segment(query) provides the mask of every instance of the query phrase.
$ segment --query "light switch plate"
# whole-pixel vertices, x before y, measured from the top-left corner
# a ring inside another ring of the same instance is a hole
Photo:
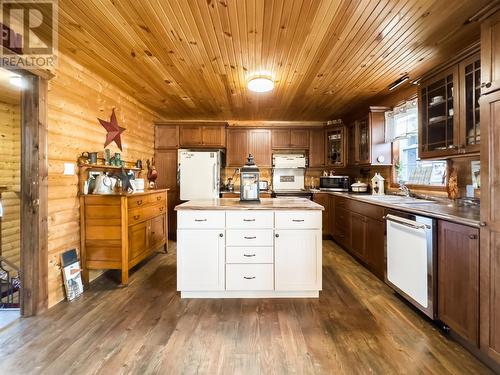
[[[64,175],[74,175],[75,173],[75,165],[72,163],[64,163]]]

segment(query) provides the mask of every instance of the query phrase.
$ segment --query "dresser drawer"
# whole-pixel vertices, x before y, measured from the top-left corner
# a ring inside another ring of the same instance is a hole
[[[149,202],[149,196],[147,195],[140,195],[138,196],[131,196],[127,198],[128,202],[128,207],[129,209],[133,209],[147,205]]]
[[[194,210],[183,210],[177,212],[177,229],[225,229],[225,211]]]
[[[274,290],[274,279],[273,264],[226,264],[226,290],[245,291]]]
[[[227,229],[248,229],[252,228],[257,229],[272,229],[274,222],[274,213],[271,211],[266,211],[247,210],[243,211],[228,211],[226,214]]]
[[[273,247],[254,247],[250,246],[238,247],[234,247],[228,246],[226,249],[226,263],[273,263],[274,261]]]
[[[279,211],[275,213],[275,223],[276,229],[318,229],[322,227],[322,211],[317,210],[313,211],[302,210],[300,211]]]
[[[165,202],[166,200],[166,194],[165,192],[161,192],[159,193],[154,193],[149,195],[148,198],[149,203],[155,204],[158,203]]]
[[[134,209],[128,211],[128,224],[131,225],[135,224],[166,213],[166,206],[161,204],[157,205],[150,206],[150,205]]]
[[[273,246],[273,237],[274,233],[272,229],[252,229],[244,230],[232,229],[226,231],[226,246]]]

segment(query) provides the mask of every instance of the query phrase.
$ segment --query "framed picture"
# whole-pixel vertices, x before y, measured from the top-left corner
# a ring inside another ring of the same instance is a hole
[[[66,294],[68,301],[72,301],[83,293],[83,285],[81,277],[81,267],[78,258],[77,254],[76,249],[72,249],[65,252],[61,255],[61,263]]]

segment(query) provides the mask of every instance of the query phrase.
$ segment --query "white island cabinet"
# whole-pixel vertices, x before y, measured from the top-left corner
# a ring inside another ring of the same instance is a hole
[[[177,288],[181,293],[181,298],[258,298],[281,297],[318,297],[322,284],[322,206],[305,199],[263,199],[260,204],[241,204],[238,199],[219,199],[206,201],[190,201],[176,207],[178,218],[177,249]]]

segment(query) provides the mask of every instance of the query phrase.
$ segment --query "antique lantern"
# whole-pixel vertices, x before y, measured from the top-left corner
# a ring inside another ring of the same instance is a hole
[[[259,178],[260,174],[259,169],[255,164],[254,158],[252,154],[248,154],[247,163],[241,168],[240,177],[240,201],[245,202],[260,202],[259,195]]]

